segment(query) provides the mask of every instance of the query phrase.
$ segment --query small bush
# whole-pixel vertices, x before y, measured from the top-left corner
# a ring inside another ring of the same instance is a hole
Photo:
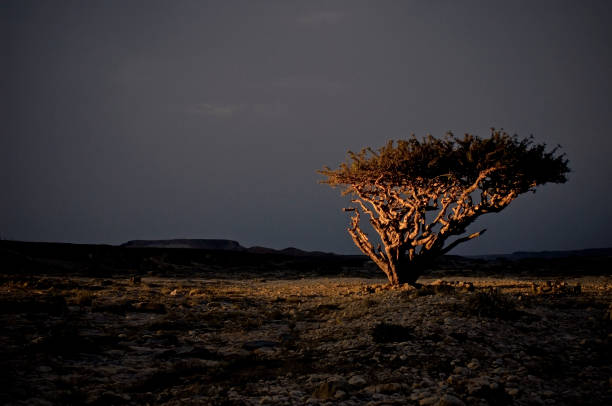
[[[79,306],[91,306],[94,298],[94,296],[90,291],[84,290],[79,290],[78,292],[77,290],[74,300],[75,304]]]
[[[402,342],[411,340],[413,336],[412,335],[413,330],[410,327],[382,322],[376,325],[371,332],[374,342],[379,343]]]
[[[418,288],[413,294],[411,291],[411,296],[421,297],[424,296],[434,295],[436,292],[433,286],[427,285],[423,285]]]
[[[365,299],[362,303],[365,308],[369,308],[376,307],[379,303],[379,301],[372,299]]]
[[[507,296],[500,293],[496,290],[490,290],[485,292],[478,292],[470,297],[467,301],[466,305],[466,309],[468,313],[482,317],[504,319],[518,319],[523,314],[516,307],[515,303]]]
[[[0,298],[0,314],[37,313],[55,315],[60,315],[66,313],[68,310],[66,301],[64,297],[58,294],[49,294],[45,295],[32,295],[31,297],[13,298]]]

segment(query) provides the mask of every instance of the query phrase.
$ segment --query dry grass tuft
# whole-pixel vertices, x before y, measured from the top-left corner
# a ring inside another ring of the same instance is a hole
[[[374,342],[379,343],[401,342],[410,341],[413,337],[413,332],[412,328],[405,326],[383,322],[376,325],[372,330],[371,334]]]
[[[478,292],[471,296],[470,296],[465,305],[465,309],[466,313],[480,317],[494,318],[498,319],[511,320],[519,318],[524,313],[517,309],[515,302],[508,296],[500,293],[495,289],[491,289],[490,291]]]

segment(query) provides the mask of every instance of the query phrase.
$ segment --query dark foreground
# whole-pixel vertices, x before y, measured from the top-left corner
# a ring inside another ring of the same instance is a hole
[[[323,264],[318,271],[281,272],[283,266],[294,268],[292,260],[277,258],[267,271],[258,264],[231,265],[232,273],[200,263],[150,265],[150,269],[133,268],[142,278],[126,275],[123,268],[97,265],[97,276],[87,276],[90,270],[67,260],[50,263],[51,270],[63,266],[65,271],[44,272],[41,260],[13,252],[9,259],[17,271],[0,275],[0,404],[134,404],[289,405],[298,404],[361,405],[461,405],[612,404],[611,308],[612,280],[609,276],[572,277],[565,273],[562,282],[550,277],[505,276],[496,278],[445,276],[442,280],[422,279],[423,288],[386,289],[383,280],[372,279],[362,263],[343,263],[336,274],[321,275],[334,267]],[[341,275],[359,273],[359,279]]]

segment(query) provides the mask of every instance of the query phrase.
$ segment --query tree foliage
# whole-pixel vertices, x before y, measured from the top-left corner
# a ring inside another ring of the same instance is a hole
[[[336,169],[325,167],[318,172],[326,177],[321,183],[344,187],[343,194],[353,194],[355,206],[344,210],[353,213],[352,223],[348,230],[356,245],[384,271],[392,284],[414,283],[431,260],[448,252],[458,245],[482,234],[485,230],[447,242],[450,237],[464,235],[467,227],[481,215],[500,211],[519,195],[548,182],[563,183],[567,181],[568,162],[564,154],[558,154],[559,146],[548,151],[545,144],[535,144],[532,137],[522,139],[493,128],[490,137],[484,138],[467,134],[460,138],[449,132],[442,140],[429,136],[419,139],[414,136],[407,140],[391,141],[376,151],[368,147],[357,153],[349,151],[347,160]],[[382,245],[374,246],[360,226],[360,213],[368,215],[370,224],[379,235]]]

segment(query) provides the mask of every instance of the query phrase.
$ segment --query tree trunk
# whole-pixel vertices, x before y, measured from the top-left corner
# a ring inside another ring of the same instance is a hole
[[[417,285],[416,281],[421,276],[425,269],[422,262],[418,258],[411,261],[406,255],[402,255],[398,259],[390,258],[391,265],[389,268],[389,273],[388,278],[391,285],[397,286],[403,284],[408,284],[413,286]]]

